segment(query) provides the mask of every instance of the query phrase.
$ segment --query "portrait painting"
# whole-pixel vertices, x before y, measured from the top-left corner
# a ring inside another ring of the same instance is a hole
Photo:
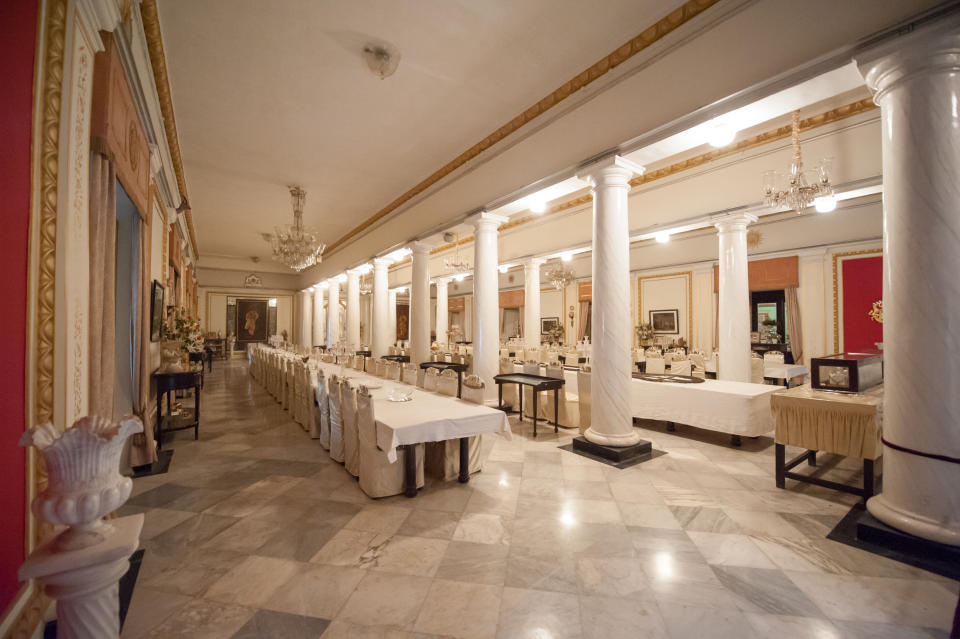
[[[649,321],[655,334],[679,334],[679,318],[677,309],[669,309],[667,310],[653,310],[649,311]]]
[[[161,335],[164,313],[164,297],[165,289],[157,280],[153,280],[152,284],[151,295],[150,328],[150,338],[151,342],[156,342],[161,339]]]
[[[259,300],[251,299],[237,299],[236,304],[236,320],[235,324],[238,342],[263,341],[267,340],[268,308],[268,301],[264,299]]]

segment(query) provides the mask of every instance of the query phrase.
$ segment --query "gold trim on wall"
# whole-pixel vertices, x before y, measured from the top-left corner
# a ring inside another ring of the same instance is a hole
[[[686,337],[687,347],[689,348],[692,341],[693,329],[693,314],[692,297],[693,271],[686,271],[644,276],[638,276],[637,281],[637,297],[638,295],[637,318],[638,324],[645,322],[642,313],[642,285],[645,280],[652,280],[683,276],[687,277],[687,305],[688,333]]]
[[[156,0],[144,0],[140,6],[141,14],[148,51],[163,118],[165,134],[173,163],[179,192],[182,198],[187,199],[187,190],[169,80],[157,8]],[[192,215],[192,210],[188,208],[184,213],[195,258],[200,257]],[[173,204],[179,207],[179,202]]]
[[[720,0],[689,0],[682,5],[569,80],[441,168],[328,246],[327,252],[332,253],[349,240],[464,165],[579,91],[668,35],[678,28],[717,3]],[[145,0],[144,5],[154,5],[155,0]]]
[[[832,254],[832,284],[833,306],[833,323],[834,353],[838,353],[841,350],[839,342],[840,337],[839,324],[839,260],[841,258],[859,255],[867,255],[882,254],[882,249],[869,249],[865,250],[836,253]]]

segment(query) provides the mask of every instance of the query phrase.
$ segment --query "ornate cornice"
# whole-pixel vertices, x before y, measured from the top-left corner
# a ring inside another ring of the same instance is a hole
[[[605,75],[628,60],[646,49],[718,2],[720,0],[688,0],[684,4],[569,80],[451,161],[327,247],[327,252],[332,252],[447,176],[538,117],[550,110],[569,97]],[[153,4],[156,0],[146,0],[145,4]]]
[[[791,134],[791,127],[787,125],[758,134],[740,141],[727,147],[701,154],[634,178],[630,182],[631,188],[672,176],[726,157],[739,154],[748,150],[788,138]],[[879,108],[870,97],[814,115],[801,121],[800,130],[804,132]],[[513,218],[499,227],[500,231],[511,229],[552,215],[588,204],[594,199],[589,192],[556,205],[548,207],[544,213]],[[458,242],[441,245],[430,252],[436,254],[473,241],[474,237],[471,235],[461,238]]]
[[[182,198],[187,199],[187,190],[175,118],[158,14],[156,0],[144,0],[140,7],[145,36],[163,118],[167,142],[174,168],[179,192]],[[185,217],[195,258],[199,256],[198,247],[191,209],[185,209]]]

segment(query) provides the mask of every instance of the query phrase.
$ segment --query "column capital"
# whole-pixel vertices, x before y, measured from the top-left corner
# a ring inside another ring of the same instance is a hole
[[[384,257],[377,257],[372,260],[375,270],[387,270],[389,266],[393,263],[393,261]]]
[[[870,90],[875,93],[874,100],[879,102],[885,93],[898,85],[909,76],[921,73],[960,73],[960,13],[955,12],[927,26],[922,27],[902,36],[887,39],[879,44],[856,53],[853,57]]]
[[[414,255],[425,255],[429,254],[429,251],[432,250],[433,246],[425,242],[417,240],[409,243],[407,247],[411,250]]]
[[[453,277],[433,277],[434,282],[438,289],[442,287],[445,289]]]
[[[726,232],[744,230],[751,223],[756,222],[758,218],[753,214],[738,212],[740,213],[731,213],[719,215],[712,218],[713,225],[721,233]]]
[[[546,258],[536,257],[538,258],[529,258],[523,261],[522,263],[525,270],[535,268],[537,268],[547,262]]]
[[[494,214],[485,211],[481,211],[467,218],[467,222],[473,225],[477,231],[490,230],[497,230],[500,224],[506,223],[508,219],[507,217]]]
[[[592,187],[603,186],[620,186],[629,187],[629,180],[635,175],[641,175],[646,171],[644,167],[618,155],[610,155],[585,166],[577,170],[577,177],[589,182]]]

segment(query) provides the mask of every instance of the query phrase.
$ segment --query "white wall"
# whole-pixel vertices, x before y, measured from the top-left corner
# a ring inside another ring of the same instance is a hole
[[[226,319],[227,297],[246,299],[277,299],[277,335],[285,329],[292,340],[294,334],[294,291],[261,289],[209,287],[201,286],[199,290],[199,316],[203,332],[218,331],[226,337]]]

